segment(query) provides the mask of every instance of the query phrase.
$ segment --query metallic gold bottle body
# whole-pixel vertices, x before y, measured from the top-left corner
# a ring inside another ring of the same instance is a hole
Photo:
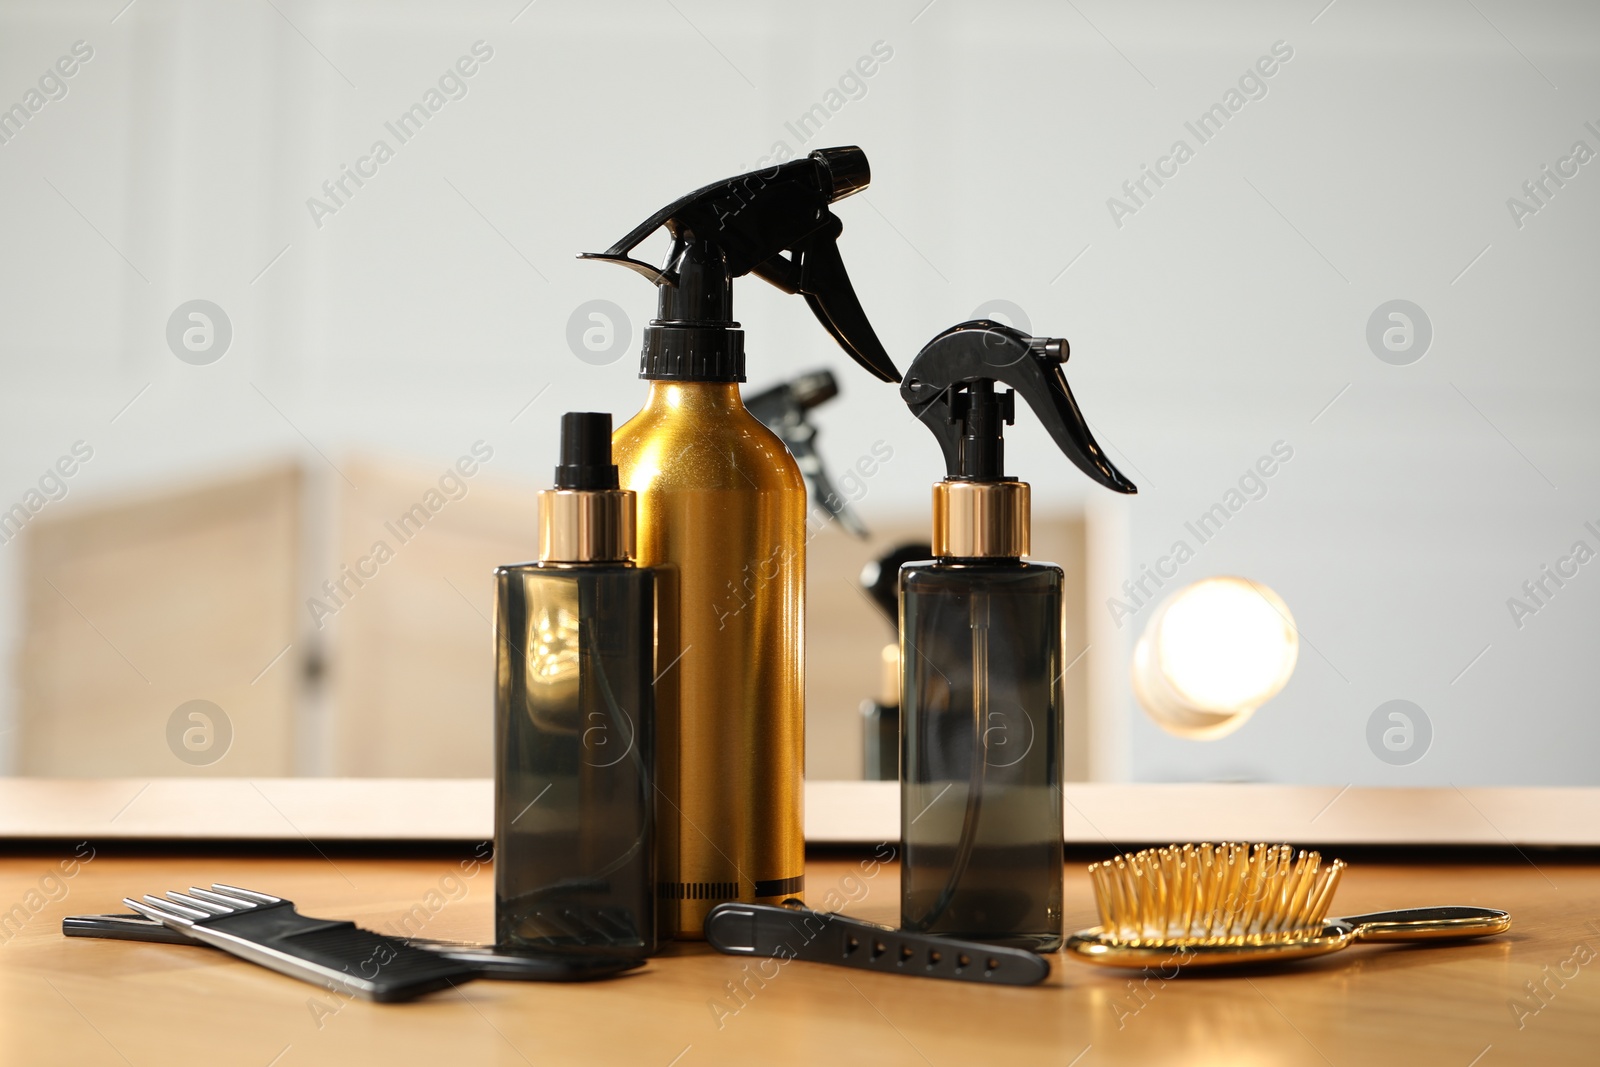
[[[800,470],[779,439],[744,409],[735,383],[652,382],[646,407],[614,433],[613,448],[623,487],[638,493],[638,563],[657,570],[659,609],[657,705],[659,875],[675,937],[700,937],[707,912],[725,899],[775,903],[803,896],[804,835],[802,827],[805,490]]]

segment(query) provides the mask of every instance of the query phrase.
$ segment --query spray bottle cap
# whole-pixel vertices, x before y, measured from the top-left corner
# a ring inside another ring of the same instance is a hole
[[[561,418],[560,461],[555,472],[555,488],[572,490],[599,490],[619,488],[618,469],[611,459],[611,430],[612,418],[609,413],[567,412]]]
[[[539,493],[539,557],[542,562],[575,563],[620,563],[633,559],[636,551],[636,493],[619,488],[618,470],[612,461],[611,428],[613,419],[609,413],[571,412],[562,415],[560,457],[553,488]]]
[[[744,378],[743,332],[732,316],[732,279],[753,272],[785,292],[803,294],[821,324],[854,359],[883,381],[900,381],[900,376],[864,313],[835,244],[843,226],[828,205],[867,187],[871,173],[864,153],[854,146],[817,150],[806,157],[720,181],[694,191],[661,209],[603,253],[586,253],[579,257],[614,262],[640,273],[659,288],[658,316],[645,331],[640,377],[652,380],[743,382]],[[664,265],[658,268],[628,255],[640,242],[664,225],[673,239]]]
[[[939,442],[946,461],[947,479],[934,487],[934,553],[941,557],[1014,557],[1028,554],[1030,497],[1027,484],[1005,475],[1004,426],[1015,421],[1015,396],[1020,394],[1037,414],[1063,453],[1095,482],[1128,495],[1138,491],[1103,454],[1088,427],[1060,368],[1071,352],[1065,339],[1028,337],[1010,327],[988,320],[973,320],[947,329],[927,344],[912,362],[900,392],[903,399]],[[1011,392],[996,392],[996,384],[1011,386]]]

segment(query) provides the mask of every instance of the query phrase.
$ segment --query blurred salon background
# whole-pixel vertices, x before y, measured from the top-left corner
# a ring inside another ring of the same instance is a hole
[[[1576,2],[1049,3],[1039,0],[792,4],[689,0],[398,3],[369,0],[3,0],[0,15],[0,771],[14,775],[489,776],[492,567],[535,556],[535,492],[551,483],[560,412],[638,409],[637,350],[656,295],[641,277],[574,256],[604,249],[663,204],[705,183],[829,145],[862,145],[872,164],[871,188],[839,205],[842,253],[864,307],[901,368],[939,329],[978,316],[1072,341],[1067,375],[1101,443],[1141,492],[1118,500],[1077,474],[1028,414],[1010,431],[1011,472],[1033,484],[1037,553],[1069,571],[1067,770],[1074,779],[1389,784],[1599,784],[1600,480],[1595,242],[1600,201],[1600,8]],[[817,368],[834,372],[841,395],[812,412],[824,461],[872,536],[821,528],[809,543],[808,776],[847,779],[863,773],[861,705],[881,688],[879,650],[894,635],[859,587],[863,564],[925,531],[940,454],[891,388],[857,369],[796,301],[751,278],[736,288],[753,393]],[[1284,691],[1228,737],[1205,742],[1165,733],[1137,707],[1128,672],[1135,641],[1165,596],[1210,575],[1243,575],[1278,592],[1299,629],[1299,665]]]

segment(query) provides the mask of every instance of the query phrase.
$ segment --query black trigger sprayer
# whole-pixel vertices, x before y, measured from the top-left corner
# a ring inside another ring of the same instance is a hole
[[[913,360],[900,391],[908,406],[940,442],[948,476],[933,489],[932,561],[907,563],[901,568],[902,834],[902,926],[1049,952],[1062,944],[1062,829],[1063,571],[1053,564],[1025,560],[1030,548],[1030,486],[1006,473],[1004,428],[1015,421],[1017,395],[1037,414],[1062,452],[1093,481],[1121,493],[1137,492],[1098,447],[1061,370],[1070,352],[1065,339],[1030,337],[990,320],[962,323],[936,336]]]
[[[871,174],[865,154],[856,146],[816,150],[806,157],[707,185],[663,207],[603,253],[584,253],[580,258],[612,262],[636,271],[659,288],[658,315],[646,330],[640,377],[650,380],[744,381],[743,332],[732,316],[732,280],[752,272],[786,293],[802,295],[823,327],[861,365],[881,380],[899,382],[900,376],[860,305],[836,245],[843,226],[829,205],[867,188]],[[634,248],[661,227],[673,238],[664,266],[658,267],[630,257]]]
[[[1130,494],[1138,491],[1104,455],[1086,424],[1061,368],[1071,354],[1065,338],[1030,338],[1009,327],[989,320],[974,320],[949,328],[930,341],[916,357],[901,388],[902,399],[938,439],[946,460],[949,479],[1003,481],[1003,426],[1015,421],[1014,395],[1019,394],[1032,407],[1063,453],[1091,479],[1115,491]],[[996,383],[1012,387],[1013,393],[994,394]]]
[[[836,245],[843,227],[831,206],[867,187],[871,171],[861,149],[840,146],[703,186],[660,209],[603,252],[585,257],[629,267],[657,287],[657,313],[644,332],[640,376],[650,383],[645,407],[612,435],[621,486],[638,494],[638,563],[662,570],[656,621],[660,677],[654,687],[661,757],[658,775],[659,877],[669,932],[700,938],[707,913],[722,900],[776,904],[803,897],[802,775],[804,763],[803,635],[806,492],[801,465],[780,440],[745,407],[738,387],[745,379],[745,333],[733,316],[734,280],[752,273],[783,291],[803,296],[819,323],[850,356],[881,381],[901,380],[858,300]],[[633,249],[659,229],[666,229],[671,242],[660,266],[634,258]],[[803,398],[789,393],[792,435],[801,438]],[[798,454],[817,469],[808,436]]]

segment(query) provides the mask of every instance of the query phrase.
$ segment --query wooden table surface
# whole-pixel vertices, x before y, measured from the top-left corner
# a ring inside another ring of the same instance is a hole
[[[1046,986],[1019,989],[880,975],[805,963],[788,963],[764,984],[745,975],[748,962],[684,944],[627,978],[577,985],[480,981],[403,1006],[348,1002],[208,949],[62,938],[63,915],[121,910],[121,896],[218,881],[263,889],[294,899],[303,912],[389,930],[405,914],[423,936],[486,940],[493,911],[491,871],[451,854],[398,860],[358,856],[110,855],[102,849],[84,863],[66,847],[0,859],[0,1064],[299,1067],[306,1064],[615,1064],[692,1067],[701,1064],[1042,1064],[1063,1065],[1445,1064],[1457,1067],[1600,1062],[1600,864],[1507,853],[1503,862],[1401,865],[1356,861],[1341,886],[1334,914],[1442,902],[1508,908],[1516,918],[1512,932],[1486,942],[1444,947],[1361,946],[1278,970],[1152,978],[1093,968],[1058,955]],[[832,889],[852,915],[893,924],[897,915],[897,872],[891,864],[874,868],[864,855],[812,859],[807,894],[817,903]],[[1066,904],[1068,930],[1093,923],[1092,899],[1081,862],[1069,863]]]

